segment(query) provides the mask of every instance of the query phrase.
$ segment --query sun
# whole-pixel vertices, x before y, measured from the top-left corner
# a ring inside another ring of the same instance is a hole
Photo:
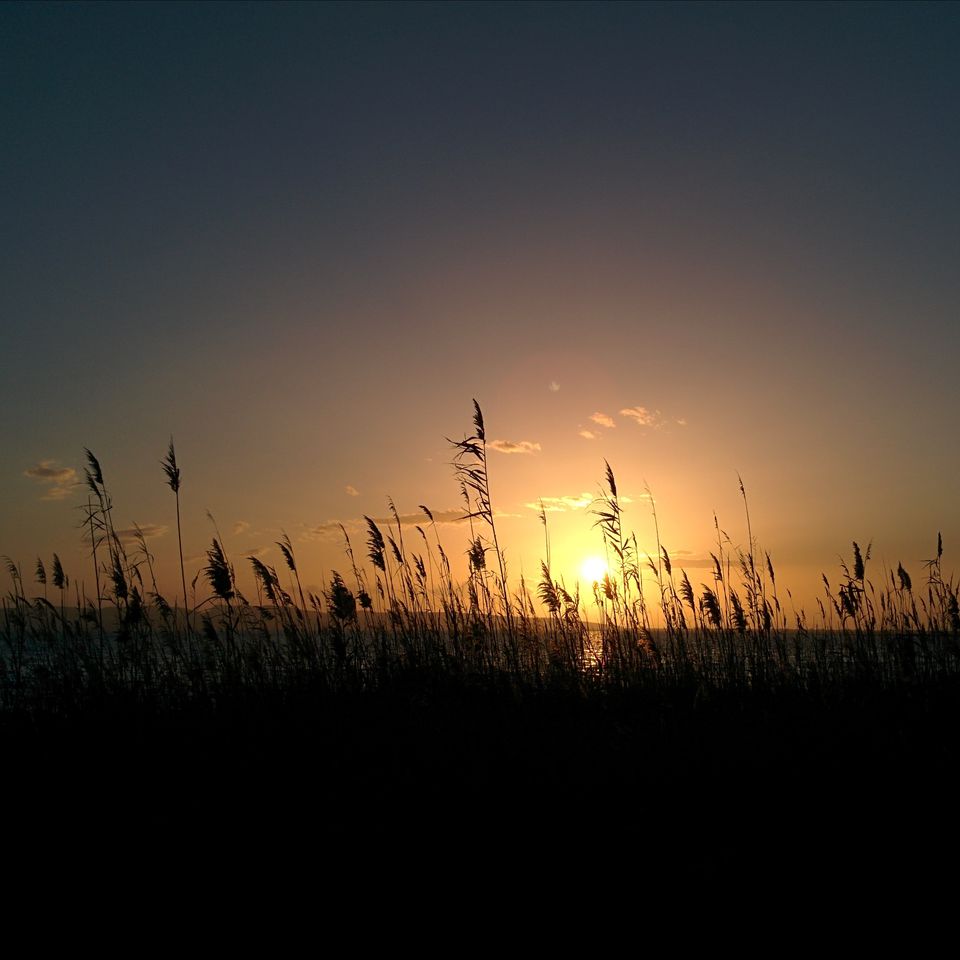
[[[580,565],[580,575],[589,584],[602,581],[608,571],[607,562],[601,557],[596,555],[592,555],[585,558]]]

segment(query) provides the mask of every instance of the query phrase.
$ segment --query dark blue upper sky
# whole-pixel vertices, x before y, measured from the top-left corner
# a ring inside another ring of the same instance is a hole
[[[899,221],[903,232],[886,240],[900,254],[919,255],[917,231],[940,242],[921,245],[929,269],[948,268],[956,251],[956,196],[951,184],[960,131],[956,103],[960,12],[954,4],[666,4],[273,4],[5,5],[2,13],[3,203],[12,234],[4,252],[20,274],[59,254],[81,275],[110,255],[129,262],[205,233],[213,258],[217,239],[260,226],[266,234],[243,239],[295,255],[298,243],[336,234],[338,248],[366,241],[373,225],[384,238],[423,218],[470,216],[508,202],[547,206],[561,194],[581,203],[665,207],[681,219],[717,220],[741,209],[744,223],[793,215],[809,239]]]

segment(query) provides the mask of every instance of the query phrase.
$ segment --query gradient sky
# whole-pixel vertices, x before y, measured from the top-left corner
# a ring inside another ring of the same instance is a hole
[[[105,4],[0,5],[0,272],[4,465],[0,478],[0,549],[28,570],[56,550],[75,579],[93,579],[78,528],[84,446],[100,458],[120,526],[143,525],[172,596],[176,558],[173,499],[158,465],[172,433],[180,462],[188,577],[198,570],[216,518],[239,573],[286,530],[314,589],[344,560],[335,520],[351,525],[364,514],[384,517],[389,494],[402,514],[459,507],[446,442],[470,429],[473,397],[483,405],[489,436],[525,451],[490,454],[491,481],[511,575],[537,575],[543,532],[531,503],[546,500],[556,563],[569,579],[601,542],[588,511],[609,460],[630,503],[625,522],[653,550],[645,483],[655,494],[664,544],[695,582],[708,581],[714,510],[734,545],[747,543],[737,472],[747,486],[755,535],[805,605],[853,541],[874,542],[875,574],[901,560],[917,580],[942,530],[948,562],[960,555],[958,387],[960,274],[960,7],[956,4]],[[462,524],[441,531],[449,554],[466,549]]]

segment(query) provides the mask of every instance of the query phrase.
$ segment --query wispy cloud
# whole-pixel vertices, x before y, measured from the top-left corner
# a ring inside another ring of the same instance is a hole
[[[351,484],[347,484],[344,489],[346,494],[352,497],[360,496],[360,491],[355,487]]]
[[[70,467],[56,467],[57,460],[47,459],[40,462],[36,465],[25,470],[23,475],[45,482],[51,482],[62,484],[73,481],[76,475],[75,469]]]
[[[58,501],[63,500],[72,495],[75,487],[50,486],[46,491],[39,499],[43,501]]]
[[[234,522],[232,530],[234,535],[240,535],[244,533],[249,529],[251,525],[248,521],[240,520]]]
[[[659,411],[652,411],[645,407],[641,406],[637,406],[620,409],[620,415],[633,420],[640,426],[655,426],[659,424],[661,420],[661,416]]]
[[[342,542],[343,534],[342,525],[353,538],[354,534],[366,532],[366,519],[359,517],[344,522],[334,521],[326,521],[304,529],[299,536],[302,541],[333,540]],[[455,523],[464,520],[464,511],[459,508],[440,510],[431,510],[433,521],[437,524]],[[414,513],[399,514],[401,526],[425,526],[430,523],[430,518],[423,511]],[[396,519],[390,514],[389,516],[371,517],[378,526],[387,527],[396,524]]]
[[[582,429],[578,431],[580,436],[585,439],[590,440],[594,440],[597,438],[597,434],[595,432],[588,429]]]
[[[613,418],[607,414],[600,411],[593,413],[589,419],[594,423],[607,429],[615,428],[616,424]]]
[[[712,557],[707,553],[696,554],[688,550],[667,551],[673,566],[682,569],[708,569],[714,566]],[[656,560],[655,556],[651,559]]]
[[[464,519],[464,510],[457,508],[442,510],[430,510],[433,521],[438,524],[454,523]],[[430,522],[430,518],[423,512],[399,514],[400,523],[407,526],[422,525]],[[389,525],[396,522],[392,515],[373,518],[378,525]]]
[[[506,454],[530,454],[540,452],[541,446],[539,442],[523,441],[516,442],[505,440],[494,440],[487,445],[495,451]]]
[[[23,471],[24,475],[44,486],[45,490],[40,499],[46,501],[60,501],[71,495],[76,482],[76,470],[71,467],[59,467],[55,459],[45,459]]]
[[[548,388],[550,392],[558,392],[560,389],[560,384],[555,381],[551,381]]]
[[[683,417],[666,416],[659,410],[653,410],[643,406],[627,407],[620,410],[620,415],[634,421],[638,426],[651,428],[657,430],[669,429],[670,426],[687,427],[687,420]]]
[[[152,539],[164,536],[168,531],[169,528],[165,525],[152,524],[148,523],[142,525],[116,530],[116,534],[122,543],[127,544],[136,542],[138,538],[138,530],[144,539]]]
[[[563,512],[582,509],[590,505],[595,499],[592,494],[585,492],[578,496],[574,495],[555,497],[542,497],[539,501],[525,503],[526,507],[537,512],[541,511],[541,504],[543,510],[548,513],[553,512]]]
[[[298,537],[302,541],[331,540],[336,540],[343,541],[343,534],[340,523],[336,521],[327,521],[305,528]],[[343,525],[349,527],[357,526],[357,522],[355,521]]]

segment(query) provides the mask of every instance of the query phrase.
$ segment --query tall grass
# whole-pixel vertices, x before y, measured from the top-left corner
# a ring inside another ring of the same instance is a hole
[[[157,588],[152,558],[142,534],[129,549],[114,529],[113,505],[100,463],[88,450],[83,534],[89,546],[94,595],[67,576],[56,554],[48,567],[38,558],[34,576],[44,595],[31,595],[16,561],[5,562],[11,586],[0,606],[0,704],[59,704],[117,689],[174,701],[215,697],[227,690],[280,690],[305,683],[315,689],[368,690],[412,671],[437,677],[486,678],[518,687],[611,688],[781,689],[816,690],[857,680],[889,687],[955,675],[960,671],[960,612],[957,582],[943,570],[940,538],[921,586],[901,566],[877,583],[869,573],[871,551],[853,541],[850,561],[841,563],[839,579],[825,576],[816,614],[784,611],[773,560],[756,545],[745,487],[740,481],[748,534],[746,548],[733,549],[715,521],[717,544],[710,581],[696,585],[662,544],[654,499],[647,491],[654,522],[656,549],[645,553],[627,525],[615,475],[608,462],[593,513],[609,555],[609,572],[586,599],[554,577],[546,512],[541,509],[545,552],[537,584],[510,580],[496,525],[482,411],[474,401],[473,432],[452,444],[454,478],[463,496],[468,569],[465,581],[456,580],[432,513],[425,505],[413,546],[392,500],[387,530],[367,516],[366,563],[359,561],[343,526],[346,577],[335,569],[321,593],[304,592],[293,542],[285,535],[276,543],[286,567],[288,590],[274,567],[248,556],[257,596],[244,596],[219,532],[211,541],[191,602],[183,559],[179,504],[180,472],[172,440],[161,468],[175,497],[182,597],[171,604]],[[46,596],[51,584],[58,592],[58,604]],[[208,589],[198,602],[198,581]]]

